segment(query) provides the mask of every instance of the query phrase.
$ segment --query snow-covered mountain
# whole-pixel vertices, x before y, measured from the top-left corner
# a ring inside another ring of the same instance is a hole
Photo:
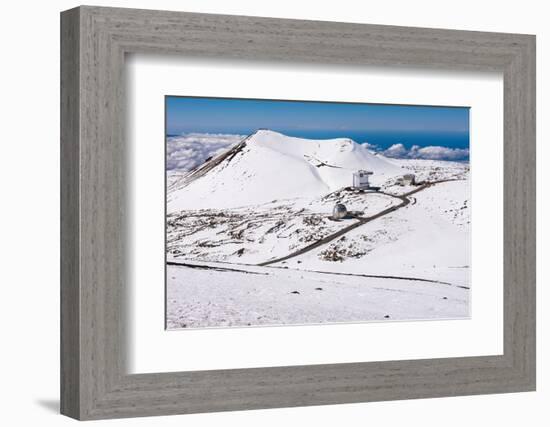
[[[469,316],[470,268],[470,195],[469,164],[449,161],[389,158],[349,139],[311,140],[289,137],[269,130],[261,130],[220,147],[215,137],[209,136],[210,145],[216,147],[216,155],[208,149],[191,150],[203,156],[202,164],[190,171],[177,167],[168,171],[166,234],[167,266],[167,328],[294,324],[425,319],[465,318]],[[357,191],[351,187],[353,172],[363,169],[373,171],[370,181],[380,190]],[[345,205],[349,214],[342,219],[333,218],[332,211],[336,203]],[[402,179],[404,174],[414,174],[414,181]],[[187,157],[173,156],[181,165]],[[180,141],[186,148],[189,141]]]
[[[374,185],[382,184],[390,178],[403,173],[403,169],[394,161],[374,152],[350,139],[344,138],[325,140],[314,140],[291,137],[269,130],[259,130],[223,153],[211,159],[193,171],[180,178],[168,195],[168,212],[175,212],[188,209],[217,208],[231,208],[261,204],[279,200],[320,197],[326,194],[351,185],[353,172],[362,169],[374,172],[371,180]]]

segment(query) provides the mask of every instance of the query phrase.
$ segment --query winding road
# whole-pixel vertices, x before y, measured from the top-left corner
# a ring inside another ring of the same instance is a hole
[[[409,205],[411,202],[410,196],[434,185],[446,182],[461,180],[454,178],[434,181],[423,183],[413,190],[401,195],[397,195],[384,192],[378,192],[378,194],[382,194],[402,200],[401,203],[381,211],[376,214],[369,217],[359,217],[356,222],[336,232],[300,249],[282,257],[273,259],[257,264],[259,266],[266,266],[287,260],[304,254],[336,239],[363,225],[397,210]]]

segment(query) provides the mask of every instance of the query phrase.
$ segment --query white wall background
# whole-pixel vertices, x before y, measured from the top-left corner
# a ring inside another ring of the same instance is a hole
[[[0,261],[0,324],[2,328],[0,358],[3,370],[0,380],[1,424],[11,426],[25,425],[62,426],[73,422],[58,414],[59,296],[59,11],[76,6],[79,2],[58,0],[49,2],[29,1],[3,3],[2,11],[2,57],[0,85]],[[346,425],[446,427],[489,424],[502,427],[519,425],[548,426],[550,393],[550,373],[548,366],[550,336],[548,329],[550,294],[544,285],[550,278],[543,265],[549,254],[547,234],[548,226],[542,219],[550,214],[548,196],[549,169],[543,170],[543,165],[550,159],[547,145],[549,126],[544,121],[550,114],[548,83],[550,72],[550,30],[544,1],[524,0],[520,2],[463,0],[456,2],[417,0],[362,2],[355,0],[340,0],[335,2],[283,0],[271,1],[238,0],[134,1],[111,0],[93,2],[98,5],[325,20],[537,34],[538,76],[538,248],[538,361],[538,393],[527,393],[314,407],[109,421],[110,425],[131,426],[162,425],[213,426]]]

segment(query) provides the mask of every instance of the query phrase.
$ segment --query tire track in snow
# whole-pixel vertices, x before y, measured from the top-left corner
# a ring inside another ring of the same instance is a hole
[[[447,282],[438,280],[407,276],[383,275],[333,272],[317,270],[304,270],[285,267],[273,266],[269,266],[268,269],[275,269],[283,271],[288,271],[304,273],[312,273],[326,275],[347,276],[380,279],[415,281],[440,284],[448,286],[452,286],[464,289],[471,289],[467,286],[461,285],[457,285]],[[186,262],[168,261],[166,265],[178,266],[195,269],[204,270],[211,270],[223,272],[235,272],[248,274],[267,275],[271,275],[274,273],[268,272],[254,271],[243,269],[231,268],[205,264],[197,264]],[[257,265],[247,264],[235,264],[231,263],[231,265],[236,265],[252,267],[257,267]]]

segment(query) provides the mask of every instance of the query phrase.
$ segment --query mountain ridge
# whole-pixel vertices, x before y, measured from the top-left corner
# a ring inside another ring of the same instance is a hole
[[[170,211],[192,208],[228,208],[236,206],[260,204],[277,199],[308,197],[318,197],[343,187],[351,185],[353,171],[364,169],[374,172],[372,179],[373,183],[379,184],[391,177],[401,174],[403,170],[391,161],[348,138],[339,138],[319,140],[291,137],[271,130],[261,129],[248,136],[225,152],[209,160],[185,176],[183,185],[168,195],[168,206]]]

